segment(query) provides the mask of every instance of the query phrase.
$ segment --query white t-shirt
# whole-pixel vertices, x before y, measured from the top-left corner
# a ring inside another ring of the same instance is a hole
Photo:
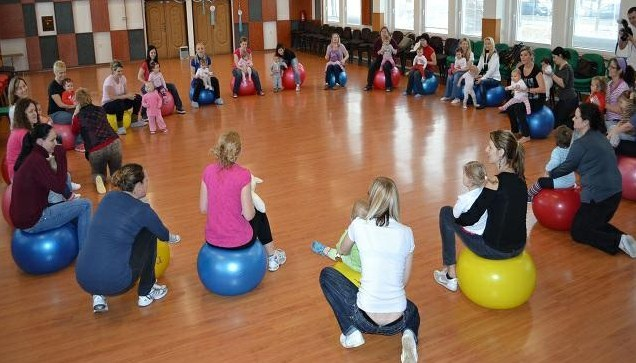
[[[616,47],[616,56],[619,57],[626,58],[627,64],[632,66],[636,71],[636,47],[633,43],[628,41],[624,49],[620,49],[619,47]],[[629,26],[636,37],[636,28],[629,23]],[[621,28],[622,30],[622,25]]]
[[[453,209],[453,215],[456,219],[463,213],[468,211],[472,206],[475,201],[481,193],[484,187],[480,188],[477,188],[467,192],[459,195],[456,203]],[[480,218],[476,223],[470,226],[464,226],[463,228],[467,231],[474,234],[482,235],[485,229],[486,224],[487,220],[487,211],[485,211]]]
[[[348,231],[349,238],[356,243],[359,251],[361,264],[361,283],[357,297],[357,307],[368,313],[382,313],[401,312],[406,309],[406,294],[404,288],[404,278],[405,266],[408,255],[414,252],[414,238],[411,228],[390,218],[388,226],[376,226],[375,220],[365,220],[357,218],[351,222]]]
[[[102,105],[112,100],[108,97],[107,88],[111,86],[114,90],[114,96],[120,96],[126,94],[126,78],[122,75],[119,81],[119,83],[115,82],[115,79],[113,75],[109,75],[105,80],[103,86],[103,92]]]

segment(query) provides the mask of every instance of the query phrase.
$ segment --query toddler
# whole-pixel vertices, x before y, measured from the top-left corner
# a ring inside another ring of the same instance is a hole
[[[479,74],[479,69],[474,65],[470,65],[467,70],[460,78],[457,83],[457,87],[461,86],[461,82],[464,81],[464,90],[463,88],[464,95],[463,108],[467,110],[467,103],[469,96],[472,97],[473,103],[475,107],[481,107],[477,102],[476,95],[474,91],[474,83],[475,79]]]
[[[608,132],[607,133],[607,137],[612,147],[616,148],[621,140],[636,141],[636,130],[631,125],[630,120],[632,115],[636,114],[636,92],[632,92],[628,90],[622,93],[617,100],[621,111],[621,118],[618,123],[607,121],[606,124]]]
[[[274,86],[274,92],[278,92],[282,90],[282,77],[283,69],[286,69],[287,67],[286,63],[282,61],[281,57],[277,55],[274,55],[272,64],[270,68]]]
[[[463,168],[463,177],[462,182],[468,191],[459,195],[456,203],[453,208],[453,216],[458,219],[461,214],[468,211],[481,193],[486,183],[486,173],[484,165],[477,161],[470,161],[465,164]],[[463,228],[467,231],[473,234],[482,235],[485,228],[488,215],[486,210],[476,223],[470,226],[464,226]]]
[[[592,103],[597,105],[602,113],[605,113],[606,97],[606,91],[607,85],[604,77],[598,76],[592,77],[590,88],[590,94],[585,101],[585,103]]]
[[[413,60],[413,66],[411,70],[411,73],[415,71],[420,72],[421,77],[425,77],[425,70],[427,66],[427,60],[425,56],[423,54],[423,48],[421,47],[416,50],[416,55]]]
[[[207,63],[207,59],[208,58],[204,57],[199,59],[199,67],[196,72],[195,77],[202,80],[204,87],[208,90],[212,90],[211,80],[212,72],[210,72],[209,67]]]
[[[147,113],[149,125],[150,133],[155,134],[158,125],[161,132],[167,133],[167,128],[161,113],[161,108],[163,104],[163,97],[155,87],[151,81],[145,83],[145,88],[146,94],[142,96],[142,106],[147,109]]]
[[[553,86],[553,79],[552,81],[553,70],[551,66],[551,59],[549,58],[544,58],[541,62],[542,72],[545,85],[546,93],[546,98],[550,100],[550,93]]]
[[[341,256],[337,251],[348,233],[346,229],[341,236],[335,248],[328,247],[317,241],[313,241],[311,247],[313,252],[324,256],[335,261],[340,258],[344,264],[345,264],[353,270],[357,272],[361,272],[361,265],[359,253],[357,246],[354,244],[349,255]],[[367,218],[368,208],[368,201],[359,199],[354,203],[351,214],[351,221],[357,218],[363,219]]]
[[[149,74],[148,81],[154,85],[154,89],[161,93],[163,95],[165,95],[167,91],[167,88],[165,80],[161,72],[159,63],[151,62],[150,65],[151,69],[151,73]]]
[[[240,70],[241,70],[242,74],[242,82],[247,82],[247,78],[251,79],[252,75],[252,70],[253,64],[252,60],[251,55],[249,52],[241,50],[241,56],[238,61],[237,65]]]
[[[53,121],[52,120],[49,116],[44,114],[40,103],[36,101],[34,101],[35,105],[36,105],[36,109],[39,116],[39,122],[41,123],[45,123],[51,125],[53,125]]]
[[[455,54],[455,60],[450,70],[449,69],[450,74],[452,74],[456,73],[465,69],[467,65],[467,62],[463,52],[461,48],[458,47]]]
[[[390,44],[391,38],[383,40],[382,48],[378,51],[378,55],[382,55],[382,60],[380,65],[380,69],[383,69],[384,64],[388,62],[393,66],[391,67],[395,67],[395,62],[393,58],[393,55],[397,53],[397,49],[393,48],[394,47]]]
[[[75,103],[75,94],[73,81],[69,78],[65,78],[62,82],[62,85],[64,89],[64,91],[61,95],[61,99],[64,104],[70,105],[74,105]]]
[[[556,146],[551,153],[550,159],[545,168],[546,172],[548,172],[560,165],[566,160],[572,140],[573,130],[564,125],[560,125],[555,132],[555,136]],[[546,177],[539,178],[528,190],[528,202],[532,202],[534,196],[535,196],[539,193],[541,189],[564,189],[573,187],[575,184],[575,175],[573,172],[558,178],[554,179]]]
[[[520,70],[516,69],[511,72],[511,85],[504,88],[510,91],[514,91],[513,98],[507,101],[504,105],[499,107],[499,111],[505,111],[509,107],[514,104],[520,103],[524,103],[526,110],[527,115],[531,114],[531,110],[530,103],[528,97],[528,89],[526,83],[521,79],[521,75]]]

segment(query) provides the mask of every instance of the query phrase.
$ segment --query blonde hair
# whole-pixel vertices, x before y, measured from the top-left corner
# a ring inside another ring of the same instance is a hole
[[[56,72],[61,71],[66,69],[66,65],[63,61],[59,60],[57,60],[53,65],[53,71]]]
[[[369,208],[369,204],[367,200],[361,199],[359,199],[354,202],[351,213],[351,220],[354,220],[356,218],[362,218],[364,219],[368,213]]]
[[[465,164],[463,168],[464,175],[470,180],[472,186],[483,187],[486,182],[486,171],[484,166],[481,162],[475,161],[470,161]]]
[[[385,177],[377,177],[372,183],[369,189],[369,211],[368,211],[365,219],[375,219],[377,226],[389,226],[389,219],[392,218],[396,221],[400,221],[399,212],[399,197],[397,187],[392,179]]]
[[[496,44],[493,38],[491,37],[485,37],[484,40],[484,48],[485,46],[485,42],[488,41],[492,44],[492,54],[497,53],[497,51],[495,45]]]
[[[92,98],[86,88],[79,88],[75,93],[75,99],[78,104],[82,107],[86,106],[87,105],[92,104]]]
[[[227,168],[231,166],[235,163],[239,156],[241,151],[241,141],[238,132],[234,131],[229,131],[222,134],[219,138],[215,147],[211,150],[213,154],[218,160],[222,167],[223,168]]]
[[[468,46],[467,50],[462,52],[464,56],[468,61],[472,53],[472,44],[469,38],[461,38],[459,42],[458,49],[461,49],[461,43],[465,41],[466,43],[467,41]]]
[[[606,93],[607,87],[607,85],[605,77],[597,76],[596,76],[592,78],[591,83],[592,83],[596,82],[598,85],[601,92]]]

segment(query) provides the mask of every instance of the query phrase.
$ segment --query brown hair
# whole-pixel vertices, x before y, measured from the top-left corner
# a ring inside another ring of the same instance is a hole
[[[525,181],[524,169],[524,150],[522,145],[518,143],[513,133],[508,130],[497,130],[490,133],[490,138],[496,148],[504,151],[503,157],[506,164],[510,166],[518,177]]]
[[[239,134],[235,131],[229,131],[222,134],[219,138],[215,147],[211,151],[216,157],[223,168],[228,168],[234,164],[238,158],[240,154],[241,150],[241,140]]]
[[[354,202],[351,213],[351,220],[354,220],[356,218],[362,218],[362,219],[366,218],[369,208],[369,204],[368,200],[360,199],[359,199]]]
[[[565,148],[569,148],[571,143],[572,138],[573,130],[568,127],[565,125],[560,125],[560,126],[556,128],[555,133],[556,144],[558,147]]]
[[[92,98],[86,88],[79,88],[75,93],[75,99],[78,104],[82,107],[86,106],[87,105],[92,104]]]
[[[133,191],[137,183],[143,182],[145,175],[143,168],[141,165],[134,163],[124,165],[112,175],[111,180],[112,184],[116,187],[122,191],[129,192]]]
[[[24,78],[20,77],[15,77],[11,79],[11,80],[8,87],[8,95],[9,105],[14,105],[19,99],[15,94],[16,90],[21,82],[23,82],[26,86],[27,84]]]
[[[33,127],[28,119],[26,115],[26,110],[32,103],[37,109],[37,104],[35,100],[28,98],[24,98],[17,101],[14,113],[14,117],[13,124],[14,129],[25,129],[31,131]],[[38,117],[38,124],[39,122],[39,114]]]

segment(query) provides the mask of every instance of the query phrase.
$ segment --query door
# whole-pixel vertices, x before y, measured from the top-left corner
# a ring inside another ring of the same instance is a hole
[[[158,54],[160,59],[175,58],[179,58],[179,47],[187,45],[187,39],[185,15],[185,8],[183,3],[177,3],[173,1],[145,1],[145,7],[147,35],[149,45],[153,45],[157,48]]]
[[[201,42],[206,45],[207,52],[211,55],[224,54],[228,54],[232,52],[232,33],[231,10],[230,0],[215,0],[214,24],[211,21],[211,15],[209,6],[201,2],[193,2],[193,13],[194,23],[195,43]]]

